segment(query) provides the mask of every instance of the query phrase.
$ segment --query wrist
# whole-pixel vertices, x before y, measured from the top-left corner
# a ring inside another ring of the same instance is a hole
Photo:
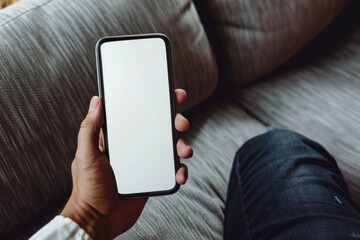
[[[105,226],[102,219],[101,215],[94,209],[90,206],[85,203],[80,203],[71,196],[69,200],[64,208],[61,213],[62,216],[67,217],[71,219],[75,222],[93,239],[110,239],[107,236]]]

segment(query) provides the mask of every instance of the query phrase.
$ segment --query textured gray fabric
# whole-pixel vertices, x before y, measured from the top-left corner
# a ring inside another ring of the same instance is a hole
[[[220,67],[221,79],[226,80],[235,86],[239,86],[257,79],[272,70],[278,66],[290,57],[308,42],[333,20],[348,2],[348,0],[304,0],[300,1],[278,0],[199,0],[194,0],[199,11],[207,31],[211,37],[212,43],[217,52],[218,62]]]
[[[237,95],[237,102],[259,119],[265,123],[297,131],[323,144],[336,159],[352,193],[353,198],[360,207],[360,80],[360,18],[352,19],[340,25],[341,31],[325,35],[311,46],[305,54],[267,78],[267,80],[239,91]]]
[[[155,32],[161,32],[167,34],[172,42],[175,85],[186,89],[190,95],[186,108],[195,105],[211,94],[217,83],[216,68],[212,53],[194,7],[190,0],[163,1],[149,0],[130,0],[126,1],[108,0],[99,1],[95,0],[78,1],[68,0],[26,0],[0,11],[0,147],[0,235],[12,229],[38,212],[49,203],[63,195],[70,187],[70,164],[74,155],[76,144],[76,137],[80,122],[84,116],[91,96],[97,94],[94,48],[97,40],[103,36]]]
[[[227,185],[233,159],[238,148],[248,139],[265,131],[265,127],[249,116],[232,103],[223,101],[214,104],[210,104],[191,118],[191,131],[183,138],[194,147],[194,155],[192,159],[183,161],[189,168],[189,178],[187,184],[179,190],[176,194],[164,197],[150,198],[139,220],[132,229],[117,239],[221,239],[223,230],[223,213],[226,199]]]

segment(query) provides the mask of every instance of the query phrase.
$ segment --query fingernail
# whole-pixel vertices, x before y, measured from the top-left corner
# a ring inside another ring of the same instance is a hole
[[[98,108],[99,102],[98,98],[94,96],[95,97],[92,97],[89,107],[89,112],[91,112],[95,110],[96,110],[97,106]]]

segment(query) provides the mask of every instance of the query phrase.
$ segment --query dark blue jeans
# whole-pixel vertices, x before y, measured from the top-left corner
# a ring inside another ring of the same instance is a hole
[[[360,239],[360,214],[349,195],[348,189],[333,157],[320,145],[301,135],[283,130],[273,130],[254,138],[245,143],[236,154],[229,183],[225,213],[224,238],[241,240],[256,239],[299,239],[303,240],[310,239],[338,240],[345,239]]]

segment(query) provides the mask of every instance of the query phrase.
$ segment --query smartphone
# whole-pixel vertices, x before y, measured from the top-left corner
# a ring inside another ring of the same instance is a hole
[[[119,196],[122,198],[151,196],[171,194],[178,190],[179,186],[176,182],[175,176],[179,166],[179,158],[176,151],[177,136],[174,124],[175,112],[174,90],[170,48],[170,42],[166,36],[161,34],[146,34],[101,38],[96,45],[96,52],[99,94],[103,101],[105,112],[105,121],[103,129],[105,148],[116,179]]]

